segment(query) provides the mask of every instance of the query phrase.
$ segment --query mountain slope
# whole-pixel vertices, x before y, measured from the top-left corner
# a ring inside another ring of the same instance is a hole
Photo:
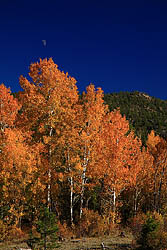
[[[140,136],[144,144],[147,138],[147,134],[153,129],[156,133],[164,138],[167,138],[167,101],[162,100],[154,97],[148,96],[147,94],[140,92],[136,91],[134,92],[123,92],[107,94],[104,94],[104,100],[106,104],[108,104],[110,111],[114,109],[119,107],[121,114],[126,116],[127,120],[129,120],[131,128],[133,128],[138,136]]]

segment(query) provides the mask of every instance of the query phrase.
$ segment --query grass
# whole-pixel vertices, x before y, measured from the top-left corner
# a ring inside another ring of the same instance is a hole
[[[125,233],[125,237],[121,237],[118,235],[114,234],[110,236],[89,238],[87,237],[78,239],[70,240],[66,240],[63,242],[59,243],[59,248],[56,249],[60,250],[88,250],[101,249],[101,243],[103,242],[105,247],[109,249],[116,250],[131,250],[129,249],[133,250],[134,249],[132,245],[133,237],[131,233]],[[17,240],[12,242],[0,243],[0,249],[3,250],[20,250],[20,248],[27,249],[29,248],[25,242]]]

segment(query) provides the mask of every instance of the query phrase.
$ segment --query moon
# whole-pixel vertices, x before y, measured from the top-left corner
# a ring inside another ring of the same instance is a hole
[[[42,40],[43,45],[46,46],[46,40]]]

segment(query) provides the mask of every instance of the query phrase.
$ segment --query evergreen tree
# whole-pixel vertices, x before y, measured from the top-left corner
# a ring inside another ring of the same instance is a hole
[[[36,224],[36,229],[39,235],[39,237],[36,237],[31,231],[30,236],[30,237],[27,243],[31,248],[35,250],[37,248],[41,250],[53,249],[59,246],[57,244],[56,242],[57,238],[57,234],[58,228],[56,222],[55,215],[54,213],[49,211],[50,210],[46,207],[45,207],[40,210],[40,214],[38,220]]]

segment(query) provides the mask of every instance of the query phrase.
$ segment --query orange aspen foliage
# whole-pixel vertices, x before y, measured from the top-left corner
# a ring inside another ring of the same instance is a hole
[[[41,60],[39,62],[31,64],[29,74],[32,80],[30,81],[22,76],[20,78],[20,84],[24,91],[23,92],[20,97],[21,102],[23,106],[22,111],[18,125],[22,128],[33,132],[34,143],[41,142],[45,148],[45,153],[40,156],[45,158],[46,163],[44,167],[46,175],[47,197],[48,204],[51,204],[51,195],[53,199],[55,178],[60,178],[56,171],[71,172],[72,170],[71,159],[75,154],[73,148],[75,143],[76,131],[76,125],[75,121],[76,111],[75,106],[78,101],[78,93],[76,85],[76,80],[68,75],[68,73],[61,72],[51,58],[48,61],[47,59]],[[66,163],[62,164],[65,158]]]
[[[163,194],[166,193],[162,190],[166,191],[167,185],[166,186],[167,174],[167,141],[160,137],[155,135],[154,131],[150,131],[152,132],[148,135],[147,146],[150,153],[153,157],[152,179],[152,192],[154,195],[153,199],[154,201],[154,209],[158,211],[159,213],[159,210],[163,202]]]
[[[125,184],[125,178],[127,170],[129,151],[128,145],[129,143],[128,137],[126,135],[129,130],[129,125],[128,121],[126,121],[125,117],[122,117],[118,109],[108,114],[105,117],[103,121],[102,128],[97,146],[97,152],[98,158],[93,170],[101,177],[105,176],[104,180],[110,187],[115,189],[118,193]]]
[[[40,58],[40,62],[31,64],[29,76],[33,79],[31,82],[22,76],[20,78],[20,85],[24,90],[20,97],[23,107],[22,117],[21,115],[20,119],[22,119],[23,127],[34,132],[35,139],[42,141],[47,145],[53,145],[54,148],[60,141],[61,145],[61,138],[62,134],[66,134],[70,131],[72,122],[74,125],[74,120],[75,110],[73,110],[73,106],[78,100],[78,93],[76,85],[76,80],[58,69],[58,66],[54,63],[52,59],[46,60],[48,59],[41,60]]]
[[[21,108],[21,106],[15,98],[11,94],[11,92],[9,88],[6,88],[4,84],[1,84],[0,87],[0,127],[1,131],[5,131],[3,130],[8,127],[12,127],[14,123],[15,119],[19,109]]]
[[[155,155],[159,152],[157,152],[157,147],[155,147],[159,144],[157,143],[160,143],[161,139],[159,136],[156,136],[154,131],[153,130],[149,133],[151,134],[148,134],[147,145],[149,151],[153,156],[157,156]]]
[[[113,196],[113,208],[115,212],[116,201],[116,197],[125,189],[129,186],[136,186],[140,174],[149,168],[147,164],[151,162],[148,152],[141,151],[142,144],[140,140],[134,136],[133,132],[129,132],[129,124],[125,117],[122,117],[119,110],[115,110],[105,116],[100,134],[99,140],[96,146],[96,150],[97,158],[96,164],[94,164],[94,168],[95,178],[103,183],[104,191]],[[145,168],[142,170],[143,166]]]
[[[17,129],[13,129],[7,128],[4,133],[3,138],[1,137],[3,144],[2,152],[0,156],[1,170],[2,190],[3,196],[1,202],[5,205],[9,204],[10,208],[9,212],[10,214],[11,220],[15,221],[16,225],[19,226],[20,220],[24,213],[24,209],[26,202],[32,198],[35,194],[38,189],[42,188],[38,179],[34,178],[37,172],[37,164],[35,154],[32,148],[26,142],[26,135]]]
[[[82,167],[81,176],[81,192],[80,190],[81,196],[80,217],[81,219],[82,213],[83,204],[85,185],[87,184],[86,181],[87,177],[92,178],[93,173],[91,170],[90,165],[92,165],[94,160],[93,155],[95,155],[94,150],[94,146],[96,143],[97,138],[98,140],[98,135],[101,128],[101,124],[104,116],[108,109],[106,105],[104,105],[103,96],[103,91],[99,87],[96,92],[94,85],[90,84],[87,88],[87,92],[85,93],[84,91],[81,101],[80,125],[81,130],[80,131],[80,138],[79,136],[80,144],[80,163]]]
[[[58,69],[58,66],[54,63],[52,59],[46,60],[48,59],[41,60],[40,58],[40,62],[31,64],[29,74],[32,79],[31,82],[22,76],[20,78],[20,84],[24,91],[21,97],[21,99],[23,106],[23,115],[24,119],[27,119],[28,123],[27,125],[31,128],[38,126],[39,131],[38,132],[46,134],[47,127],[51,127],[56,128],[55,132],[59,134],[60,128],[65,127],[71,118],[71,109],[73,104],[77,102],[78,98],[78,94],[76,84],[76,80]],[[47,134],[49,137],[49,131]]]

